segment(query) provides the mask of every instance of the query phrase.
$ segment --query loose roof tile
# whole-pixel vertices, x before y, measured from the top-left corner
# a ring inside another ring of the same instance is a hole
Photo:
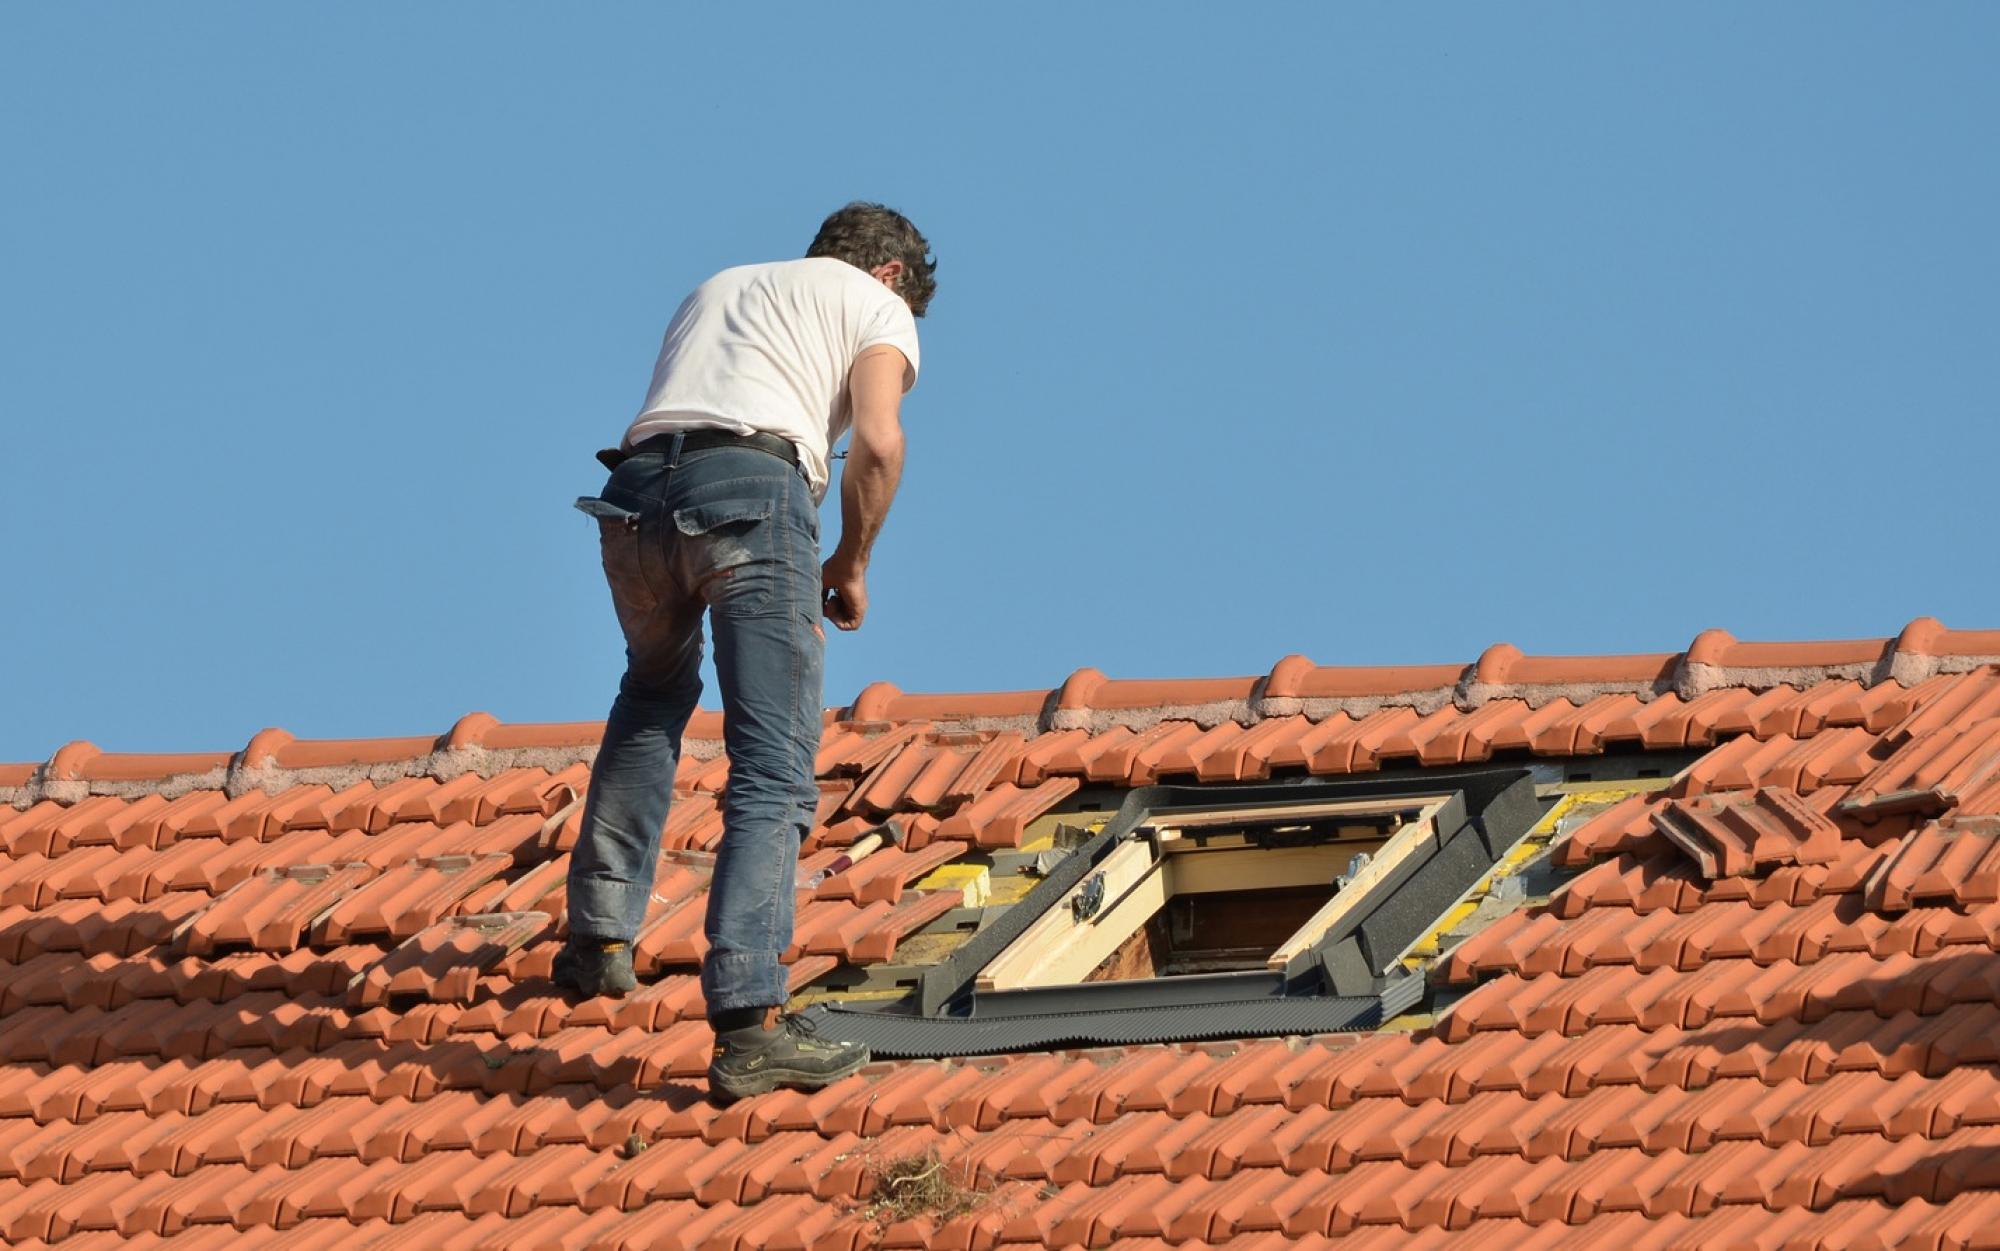
[[[1653,825],[1666,839],[1692,857],[1705,877],[1745,876],[1764,866],[1829,863],[1838,857],[1841,834],[1839,826],[1805,798],[1781,787],[1766,787],[1746,794],[1706,796],[1670,802],[1652,812]]]

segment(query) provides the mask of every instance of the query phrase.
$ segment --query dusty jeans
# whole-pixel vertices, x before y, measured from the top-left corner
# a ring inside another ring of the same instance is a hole
[[[779,958],[793,937],[795,865],[817,801],[812,769],[820,735],[823,647],[817,508],[801,471],[772,455],[744,447],[636,453],[615,469],[600,498],[579,499],[577,507],[599,520],[604,568],[626,644],[627,667],[605,729],[567,882],[570,932],[630,942],[645,919],[683,731],[701,692],[702,614],[711,613],[730,770],[723,802],[724,830],[708,899],[702,985],[709,1011],[781,1004],[789,997]]]

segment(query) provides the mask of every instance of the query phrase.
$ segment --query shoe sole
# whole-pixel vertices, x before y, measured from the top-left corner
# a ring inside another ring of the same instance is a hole
[[[847,1066],[828,1074],[809,1073],[802,1070],[775,1067],[748,1078],[733,1080],[719,1074],[711,1067],[708,1077],[711,1093],[723,1095],[730,1101],[768,1092],[782,1086],[794,1089],[817,1090],[856,1073],[870,1061],[870,1055],[866,1052]]]

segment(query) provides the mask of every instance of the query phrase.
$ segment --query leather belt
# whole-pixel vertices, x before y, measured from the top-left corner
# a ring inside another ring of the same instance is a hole
[[[677,432],[666,432],[647,437],[629,451],[619,448],[607,448],[596,452],[596,459],[608,470],[614,470],[631,456],[641,454],[670,454],[676,437],[681,438],[681,451],[690,452],[721,447],[740,447],[754,449],[776,457],[795,467],[799,464],[796,445],[783,437],[763,432],[742,435],[708,428]]]

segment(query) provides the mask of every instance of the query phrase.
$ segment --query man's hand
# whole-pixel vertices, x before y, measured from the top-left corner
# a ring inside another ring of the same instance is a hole
[[[853,631],[859,628],[868,608],[864,565],[837,552],[822,565],[822,583],[826,593],[823,604],[823,615],[842,631]]]

